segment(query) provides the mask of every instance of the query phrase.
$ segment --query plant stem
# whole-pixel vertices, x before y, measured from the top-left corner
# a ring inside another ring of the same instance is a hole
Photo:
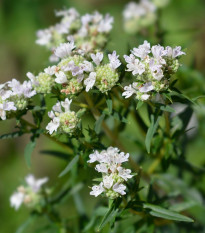
[[[69,154],[73,154],[73,150],[67,145],[57,140],[53,137],[52,137],[46,133],[43,133],[44,137],[45,136],[57,144],[61,146],[65,149],[66,149],[66,150]],[[35,125],[22,118],[21,117],[21,121],[27,125],[35,129],[39,128]]]

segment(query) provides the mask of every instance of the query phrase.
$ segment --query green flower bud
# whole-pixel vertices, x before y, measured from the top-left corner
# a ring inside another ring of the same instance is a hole
[[[66,94],[67,95],[72,94],[76,94],[80,92],[83,88],[83,86],[82,82],[79,83],[76,78],[71,78],[73,79],[70,79],[68,84],[65,89],[62,89],[61,92]]]
[[[118,73],[109,66],[109,64],[101,66],[98,66],[96,69],[96,82],[95,84],[98,89],[103,93],[108,91],[116,84],[119,79],[119,77]]]
[[[72,134],[75,130],[79,121],[79,120],[75,112],[73,111],[69,112],[67,112],[60,114],[60,130],[65,133]]]
[[[34,86],[34,90],[35,89],[37,93],[42,93],[44,94],[51,93],[52,89],[53,85],[54,87],[55,82],[54,77],[53,77],[48,74],[44,73],[40,73],[37,77],[37,79],[39,83],[39,85],[38,86]]]

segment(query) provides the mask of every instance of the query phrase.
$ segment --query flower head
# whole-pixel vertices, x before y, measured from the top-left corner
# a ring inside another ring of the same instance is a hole
[[[100,162],[97,164],[95,168],[98,172],[102,173],[103,179],[103,181],[99,184],[101,185],[96,185],[92,187],[92,191],[89,193],[92,195],[97,196],[104,192],[105,192],[106,196],[112,199],[114,199],[122,195],[124,195],[127,193],[125,191],[126,187],[123,183],[129,179],[132,178],[131,171],[130,169],[125,169],[121,166],[124,162],[128,161],[129,156],[128,152],[126,155],[124,152],[120,152],[118,148],[110,147],[106,150],[104,150],[100,152],[96,151],[95,150],[93,154],[90,154],[90,159],[88,163]]]

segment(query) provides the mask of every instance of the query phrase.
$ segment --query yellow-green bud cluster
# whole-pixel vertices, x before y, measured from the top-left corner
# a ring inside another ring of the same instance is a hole
[[[65,95],[75,94],[79,93],[83,88],[83,86],[82,82],[77,82],[79,81],[75,78],[71,78],[68,83],[65,87],[65,88],[61,90],[61,92],[67,94]]]
[[[70,111],[70,112],[61,113],[59,116],[60,122],[60,126],[59,130],[64,133],[71,134],[75,131],[76,128],[79,121],[79,119],[74,111]]]
[[[109,64],[105,65],[99,66],[96,68],[96,81],[95,86],[103,93],[107,92],[107,91],[111,90],[112,87],[116,85],[116,84],[119,79],[119,74],[109,66]]]
[[[37,93],[41,93],[46,94],[51,93],[52,89],[55,84],[55,82],[54,78],[50,75],[42,72],[43,73],[41,73],[37,76],[37,80],[39,84],[34,86],[34,90],[35,89]]]

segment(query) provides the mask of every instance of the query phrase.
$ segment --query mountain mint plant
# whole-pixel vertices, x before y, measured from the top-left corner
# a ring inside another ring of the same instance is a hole
[[[11,206],[18,210],[23,204],[31,210],[32,219],[41,219],[48,222],[37,232],[106,232],[186,232],[187,227],[192,232],[199,232],[200,224],[194,225],[195,212],[189,211],[190,206],[201,205],[199,190],[193,186],[191,177],[193,173],[201,174],[201,170],[186,161],[184,147],[188,144],[187,128],[193,113],[193,105],[197,105],[197,98],[191,99],[182,93],[176,83],[180,78],[179,73],[183,64],[179,60],[186,54],[180,46],[171,46],[163,44],[150,45],[156,38],[148,38],[141,44],[137,44],[123,56],[118,56],[114,44],[113,50],[109,51],[106,46],[114,20],[108,13],[104,16],[98,12],[81,16],[74,8],[56,11],[56,16],[61,18],[60,22],[55,25],[37,32],[37,44],[47,47],[53,53],[50,57],[51,64],[38,73],[26,73],[27,78],[22,84],[15,79],[0,85],[0,121],[4,123],[8,119],[16,120],[16,129],[13,133],[1,135],[1,139],[16,137],[26,134],[30,134],[31,140],[26,147],[25,152],[26,163],[30,168],[32,151],[41,136],[46,136],[52,143],[62,147],[62,151],[50,150],[49,144],[43,146],[47,149],[40,152],[54,156],[66,162],[67,166],[60,173],[55,185],[48,189],[42,188],[49,178],[37,179],[32,175],[28,175],[25,179],[26,183],[18,187],[16,192],[10,198]],[[140,33],[140,29],[154,22],[158,18],[157,1],[142,0],[138,3],[129,3],[123,12],[126,31],[132,31]],[[175,114],[175,103],[183,103],[185,107],[182,113]],[[63,207],[67,209],[76,207],[76,212],[72,211],[62,212]],[[186,169],[186,179],[182,174]],[[24,232],[35,232],[31,229]],[[189,189],[195,194],[190,195]],[[72,197],[74,201],[68,199]],[[89,208],[88,212],[85,206]],[[25,118],[28,113],[29,117]],[[24,227],[28,226],[27,222]]]

